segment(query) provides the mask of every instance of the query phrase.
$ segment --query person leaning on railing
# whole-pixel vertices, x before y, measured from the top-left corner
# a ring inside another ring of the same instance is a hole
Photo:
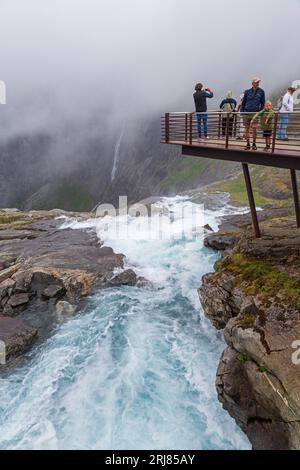
[[[287,131],[289,123],[289,113],[292,113],[294,110],[294,102],[293,95],[296,90],[294,87],[289,87],[286,94],[280,99],[279,108],[279,117],[277,129],[277,134],[276,139],[286,141],[288,140]]]
[[[205,88],[202,83],[198,83],[195,88],[194,98],[197,116],[198,134],[198,141],[202,141],[202,129],[205,140],[208,138],[208,126],[207,103],[207,97],[209,99],[214,97],[213,91],[209,88]]]
[[[224,114],[222,118],[222,136],[224,137],[226,134],[227,123],[229,120],[229,124],[228,134],[231,138],[233,134],[234,117],[234,113],[236,109],[237,105],[237,101],[233,98],[233,94],[232,91],[228,91],[227,96],[226,94],[226,99],[223,100],[220,105],[220,108]]]
[[[256,120],[260,119],[260,122],[263,133],[263,137],[265,138],[266,146],[264,150],[268,152],[271,148],[271,137],[272,139],[274,120],[275,112],[271,101],[266,101],[265,105],[263,110],[257,113],[256,113],[251,122],[251,126],[255,125]]]
[[[251,150],[250,137],[250,131],[252,130],[253,135],[253,139],[252,150],[257,150],[256,142],[257,136],[257,123],[254,122],[251,127],[251,122],[255,114],[263,109],[265,105],[265,94],[264,90],[259,87],[261,79],[256,77],[252,81],[252,88],[245,91],[245,92],[241,108],[241,112],[245,113],[243,117],[245,129],[245,137],[247,141],[246,150]]]

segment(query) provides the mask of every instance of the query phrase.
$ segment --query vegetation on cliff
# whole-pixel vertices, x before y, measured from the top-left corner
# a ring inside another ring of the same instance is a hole
[[[300,403],[299,396],[300,384],[299,367],[293,359],[295,352],[294,346],[300,340],[300,233],[295,223],[295,217],[290,215],[286,209],[277,209],[260,214],[262,234],[262,238],[254,240],[247,216],[240,216],[223,222],[219,233],[209,235],[205,245],[223,250],[223,256],[216,266],[216,272],[205,276],[199,294],[206,315],[218,329],[223,329],[226,342],[228,346],[221,359],[216,382],[219,399],[225,408],[249,437],[254,449],[300,449]],[[227,235],[228,226],[240,235]]]

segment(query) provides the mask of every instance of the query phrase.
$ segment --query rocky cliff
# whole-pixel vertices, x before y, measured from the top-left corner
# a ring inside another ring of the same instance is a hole
[[[218,371],[216,384],[219,399],[225,408],[249,437],[254,449],[300,449],[300,363],[299,359],[300,335],[300,231],[295,225],[295,218],[288,209],[260,212],[261,226],[263,235],[261,239],[253,239],[249,216],[236,217],[224,220],[219,233],[210,235],[206,240],[206,246],[222,251],[222,256],[216,267],[216,273],[205,275],[199,296],[207,316],[218,329],[223,329],[226,342],[228,346],[221,359]]]

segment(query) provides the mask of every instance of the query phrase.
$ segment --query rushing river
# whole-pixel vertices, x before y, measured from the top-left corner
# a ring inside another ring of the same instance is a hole
[[[25,365],[0,381],[0,448],[5,449],[190,449],[248,449],[250,444],[218,402],[215,389],[215,374],[224,344],[221,333],[216,331],[205,319],[201,311],[197,291],[203,274],[212,271],[217,255],[203,247],[201,239],[145,241],[139,240],[105,240],[106,244],[127,256],[127,265],[151,282],[151,286],[143,288],[117,288],[103,291],[89,299],[89,308],[87,312],[67,321],[57,329],[48,341],[31,352]],[[218,216],[226,211],[226,206],[218,212],[207,210],[204,221],[216,229]],[[175,210],[188,202],[182,198],[165,199],[164,205]],[[75,228],[90,227],[95,223],[68,222],[64,224]]]

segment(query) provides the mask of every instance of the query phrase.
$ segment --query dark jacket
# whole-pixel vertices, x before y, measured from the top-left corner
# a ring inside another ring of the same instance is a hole
[[[241,112],[255,112],[255,113],[260,111],[264,108],[265,104],[265,92],[261,88],[257,88],[257,89],[252,88],[250,89],[245,91],[245,93],[241,108]]]
[[[213,98],[213,93],[206,90],[201,90],[203,91],[198,91],[194,93],[194,98],[196,110],[196,112],[202,113],[203,112],[207,112],[207,98]]]
[[[233,98],[227,98],[223,100],[220,105],[220,109],[223,109],[224,105],[228,103],[229,104],[232,106],[232,110],[234,110],[237,106],[237,101]]]

